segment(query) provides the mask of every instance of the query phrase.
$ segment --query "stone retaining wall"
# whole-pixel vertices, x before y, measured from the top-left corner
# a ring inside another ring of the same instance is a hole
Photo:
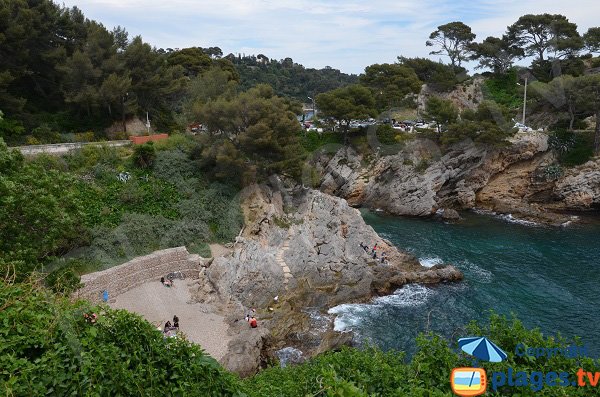
[[[117,296],[146,282],[159,279],[171,272],[180,271],[188,278],[198,278],[202,259],[199,255],[190,255],[185,247],[178,247],[158,251],[146,256],[138,257],[121,265],[113,267],[103,271],[82,275],[81,282],[85,285],[73,294],[75,298],[98,302],[102,301],[102,291],[107,290],[110,297]]]

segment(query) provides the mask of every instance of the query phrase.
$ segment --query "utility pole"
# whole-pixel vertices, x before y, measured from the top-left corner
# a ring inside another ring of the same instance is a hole
[[[525,77],[524,96],[523,105],[522,124],[525,125],[526,117],[526,110],[527,92],[528,78],[526,75]]]
[[[316,116],[317,112],[316,114],[315,100],[311,97],[307,97],[308,99],[312,101],[313,118],[314,121],[316,121]]]

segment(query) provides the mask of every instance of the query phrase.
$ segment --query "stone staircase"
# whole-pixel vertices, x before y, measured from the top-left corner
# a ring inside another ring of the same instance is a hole
[[[277,253],[275,258],[277,263],[280,265],[284,273],[284,285],[287,290],[289,279],[293,277],[291,273],[290,269],[284,259],[285,252],[289,249],[289,242],[292,236],[293,235],[289,235]]]

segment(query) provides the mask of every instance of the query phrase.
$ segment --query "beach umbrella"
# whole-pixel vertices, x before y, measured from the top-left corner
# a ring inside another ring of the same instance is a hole
[[[459,338],[458,343],[459,347],[465,352],[481,360],[493,362],[500,362],[507,358],[507,354],[492,342],[485,337],[469,337],[465,338]]]

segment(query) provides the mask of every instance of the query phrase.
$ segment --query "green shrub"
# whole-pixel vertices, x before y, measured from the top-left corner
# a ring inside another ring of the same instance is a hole
[[[392,145],[397,143],[396,139],[397,131],[393,129],[391,125],[388,124],[378,125],[376,133],[379,142],[385,145]]]
[[[163,151],[171,151],[178,150],[184,152],[189,152],[196,144],[195,139],[187,135],[181,134],[173,134],[168,137],[168,139],[157,141],[154,144],[155,148],[158,152]]]
[[[136,145],[133,152],[132,157],[133,164],[142,169],[147,169],[152,168],[156,157],[156,150],[154,147],[153,142],[148,142],[141,145]]]
[[[331,144],[337,144],[341,145],[343,141],[343,137],[340,133],[332,132],[327,132],[319,133],[315,131],[308,131],[303,134],[301,138],[301,143],[303,147],[306,151],[310,153],[315,151],[326,145]]]
[[[559,163],[567,167],[571,167],[583,164],[593,157],[593,153],[594,131],[587,131],[573,132],[559,129],[551,133],[549,140],[549,146],[558,152],[559,156]]]
[[[80,149],[69,152],[64,158],[68,165],[71,171],[77,171],[88,170],[100,164],[115,167],[124,163],[123,158],[128,149],[117,148],[99,144],[101,145],[86,145]]]
[[[0,117],[0,139],[4,139],[7,143],[14,144],[22,144],[24,137],[25,129],[21,122],[19,121],[9,119]]]
[[[172,183],[178,185],[185,183],[185,180],[193,177],[198,167],[190,159],[187,153],[179,149],[172,149],[168,150],[163,150],[158,152],[156,158],[153,169],[154,173],[156,177]]]
[[[70,294],[78,289],[82,286],[79,275],[76,272],[72,266],[67,265],[48,274],[45,280],[47,284],[54,292],[62,294]]]
[[[512,70],[502,75],[495,75],[485,80],[483,88],[484,97],[499,104],[507,107],[510,109],[518,108],[522,106],[522,96],[519,89],[517,72]]]

